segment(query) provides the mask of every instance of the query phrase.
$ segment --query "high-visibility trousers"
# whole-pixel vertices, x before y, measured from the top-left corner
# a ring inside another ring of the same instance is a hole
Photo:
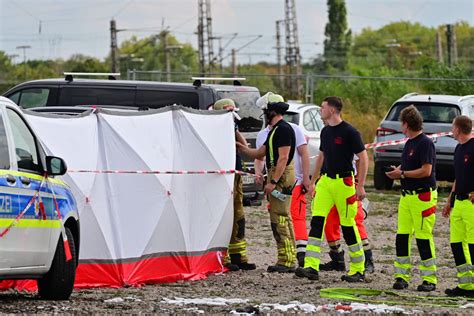
[[[411,267],[411,241],[414,232],[416,238],[417,246],[421,258],[421,262],[419,266],[420,273],[423,280],[435,284],[437,283],[436,272],[436,262],[435,249],[433,237],[433,229],[436,219],[435,213],[437,205],[437,190],[431,190],[433,191],[416,194],[402,194],[399,202],[398,215],[398,224],[396,240],[396,260],[394,264],[395,268],[395,278],[401,278],[409,283],[411,277],[410,273]]]
[[[229,248],[228,255],[225,259],[225,263],[229,263],[229,258],[231,262],[235,264],[240,263],[244,263],[248,262],[246,245],[245,232],[245,216],[243,204],[243,187],[242,178],[240,174],[235,174],[234,180],[233,199],[234,212],[233,217],[233,225],[230,243],[229,244]]]
[[[340,230],[340,225],[339,214],[335,205],[330,211],[327,217],[325,229],[325,236],[328,243],[332,243],[340,240],[341,235]],[[369,238],[364,223],[364,219],[365,215],[362,207],[362,203],[359,201],[357,201],[357,214],[355,218],[356,223],[359,233],[361,239],[363,240]]]
[[[474,204],[468,199],[460,201],[456,199],[450,217],[450,238],[451,246],[457,270],[457,275],[459,284],[459,288],[467,290],[474,290],[474,268],[472,265],[474,262]]]
[[[310,267],[319,271],[319,267],[321,255],[321,247],[323,239],[323,234],[327,216],[334,205],[336,206],[339,216],[344,239],[348,246],[350,259],[350,263],[349,276],[358,273],[364,273],[365,269],[364,265],[365,259],[361,239],[356,224],[355,219],[357,212],[357,199],[353,176],[346,177],[342,178],[338,176],[334,179],[323,174],[317,183],[315,191],[315,195],[312,204],[312,216],[311,225],[305,259],[305,268]]]
[[[270,194],[268,194],[270,208],[269,212],[272,232],[277,245],[277,265],[283,265],[289,267],[294,267],[296,259],[295,244],[295,239],[293,225],[290,213],[290,207],[291,199],[288,195],[285,201],[281,201]],[[283,188],[291,189],[295,183],[294,167],[292,163],[286,167],[284,172],[276,185],[275,189],[281,192]],[[273,167],[269,170],[268,177],[268,182],[272,179],[275,171],[275,167]]]
[[[306,221],[306,205],[307,205],[305,193],[302,193],[303,185],[296,185],[292,192],[291,205],[291,215],[293,223],[294,231],[295,235],[296,251],[297,254],[305,252],[308,238],[308,235]]]

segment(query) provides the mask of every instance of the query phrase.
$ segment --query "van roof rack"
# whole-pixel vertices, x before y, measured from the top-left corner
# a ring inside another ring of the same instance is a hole
[[[233,81],[233,85],[237,86],[241,86],[242,85],[240,81],[244,81],[247,79],[244,77],[191,77],[191,78],[193,81],[193,86],[200,87],[202,84],[202,82],[207,80],[207,81],[211,80],[212,81],[216,80],[219,81]]]
[[[108,76],[108,79],[111,80],[116,80],[116,77],[120,77],[120,73],[97,73],[79,72],[64,72],[63,75],[65,76],[65,80],[72,83],[74,76],[79,77],[87,77],[104,76]]]

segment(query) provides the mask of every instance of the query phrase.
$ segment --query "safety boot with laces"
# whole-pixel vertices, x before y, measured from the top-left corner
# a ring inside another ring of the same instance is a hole
[[[468,290],[462,289],[457,286],[458,287],[456,287],[452,289],[447,289],[445,290],[445,294],[450,297],[474,297],[474,290]]]
[[[305,268],[301,267],[300,267],[296,269],[295,274],[297,277],[306,278],[310,280],[319,280],[319,275],[318,271],[310,267]]]
[[[417,291],[427,292],[434,291],[436,289],[436,285],[432,283],[427,281],[423,281],[423,283],[417,287]]]
[[[365,275],[362,273],[358,272],[352,275],[343,275],[341,278],[342,281],[345,281],[351,283],[361,282],[365,282]]]
[[[400,278],[396,278],[396,280],[394,284],[393,285],[393,289],[400,290],[404,289],[408,287],[408,284],[404,279]]]
[[[339,252],[335,252],[331,251],[330,250],[329,255],[332,260],[328,262],[323,264],[320,264],[320,270],[325,271],[345,271],[346,269],[344,258],[344,252],[343,250]]]
[[[374,265],[373,259],[372,250],[366,250],[364,251],[365,259],[365,273],[373,273],[375,268]]]

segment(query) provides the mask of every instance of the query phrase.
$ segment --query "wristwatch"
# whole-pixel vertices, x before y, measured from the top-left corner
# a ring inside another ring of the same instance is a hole
[[[405,179],[404,171],[402,169],[400,176],[401,179]]]
[[[279,182],[277,181],[273,179],[272,180],[271,178],[270,183],[275,185]]]

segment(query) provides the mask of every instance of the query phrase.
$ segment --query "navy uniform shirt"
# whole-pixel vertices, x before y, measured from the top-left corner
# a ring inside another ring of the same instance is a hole
[[[296,146],[295,147],[296,140],[294,131],[292,127],[285,121],[282,118],[272,129],[268,135],[266,142],[265,140],[266,152],[266,162],[267,168],[275,167],[279,158],[278,148],[281,147],[290,146],[289,159],[288,157],[287,165],[289,165],[293,158]],[[273,154],[273,161],[270,151],[272,150]]]
[[[472,138],[464,144],[458,144],[455,149],[454,158],[455,178],[456,182],[455,193],[460,194],[466,194],[474,191],[474,138]]]
[[[432,170],[430,176],[423,178],[409,178],[401,179],[401,183],[402,189],[411,190],[435,188],[436,184],[435,170],[436,160],[435,147],[433,141],[423,133],[412,139],[409,139],[405,145],[402,153],[401,170],[406,171],[415,170],[420,168],[425,164],[432,164]]]
[[[320,149],[324,154],[324,160],[321,173],[326,173],[330,175],[346,173],[353,171],[353,162],[354,154],[358,154],[365,150],[365,147],[359,132],[355,128],[343,120],[341,123],[335,126],[326,125],[322,130],[320,137],[321,141],[320,145]]]

